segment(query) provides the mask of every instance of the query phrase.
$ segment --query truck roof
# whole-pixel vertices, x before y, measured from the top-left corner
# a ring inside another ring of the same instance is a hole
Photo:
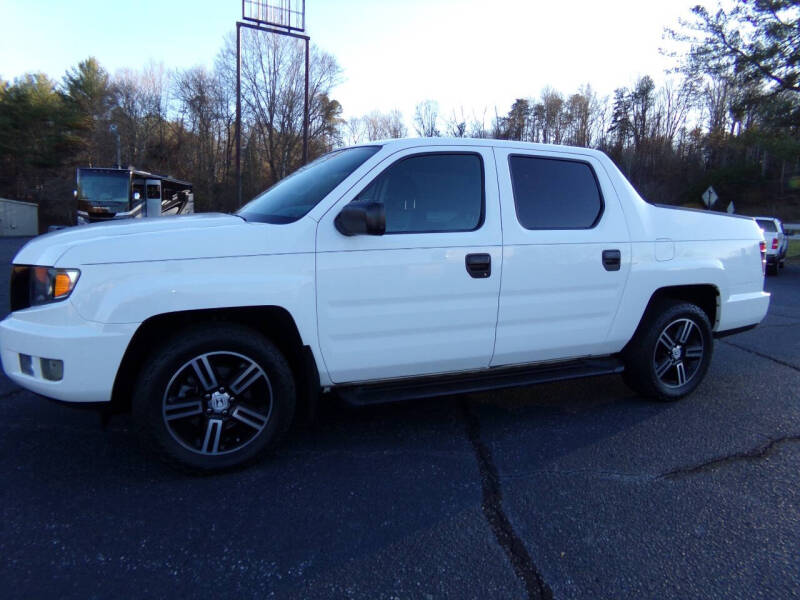
[[[577,153],[599,157],[606,157],[603,152],[590,148],[551,144],[545,144],[508,140],[503,140],[483,138],[466,138],[434,137],[432,138],[404,138],[377,140],[372,142],[357,144],[351,147],[374,146],[378,145],[399,150],[404,148],[426,146],[434,147],[439,146],[449,146],[500,147],[567,153]]]

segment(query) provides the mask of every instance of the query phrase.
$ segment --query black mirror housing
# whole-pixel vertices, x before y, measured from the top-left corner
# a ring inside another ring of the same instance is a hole
[[[385,231],[385,208],[383,203],[377,202],[351,202],[345,206],[335,219],[334,223],[338,231],[346,236],[361,235],[383,235]]]

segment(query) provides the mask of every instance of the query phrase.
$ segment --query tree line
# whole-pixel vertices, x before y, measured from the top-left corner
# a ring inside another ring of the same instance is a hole
[[[0,80],[0,196],[39,203],[42,224],[74,222],[76,206],[72,198],[76,166],[112,166],[116,161],[116,146],[119,141],[122,165],[185,179],[194,183],[196,211],[231,211],[236,209],[235,142],[236,48],[233,34],[227,37],[212,68],[199,67],[170,71],[160,64],[149,64],[139,70],[123,69],[111,76],[95,57],[86,58],[56,82],[42,73],[27,74],[10,83]],[[250,197],[301,166],[304,104],[304,47],[295,40],[243,30],[242,78],[242,163],[244,198]],[[310,154],[313,158],[341,144],[342,106],[329,94],[339,81],[341,69],[333,56],[314,47],[310,56]]]
[[[699,5],[675,27],[664,32],[678,49],[671,52],[675,67],[660,87],[649,74],[616,89],[610,97],[599,97],[588,82],[570,95],[546,86],[538,96],[517,98],[506,112],[489,114],[487,109],[466,116],[463,109],[442,115],[434,99],[419,103],[414,114],[414,129],[418,135],[487,138],[598,148],[608,154],[645,198],[656,203],[699,205],[702,192],[712,184],[721,197],[720,211],[733,201],[737,212],[767,212],[800,221],[800,0],[740,0],[713,12]]]
[[[520,96],[508,109],[454,110],[444,114],[435,100],[421,100],[410,117],[411,132],[401,111],[373,112],[344,120],[342,106],[332,95],[343,72],[333,55],[312,47],[310,66],[310,154],[312,158],[340,146],[409,135],[490,138],[599,148],[609,155],[648,201],[670,203],[696,203],[705,187],[713,184],[725,205],[733,199],[738,210],[761,210],[800,220],[800,0],[740,0],[713,12],[701,6],[665,34],[673,43],[675,68],[660,86],[647,74],[616,89],[611,96],[601,98],[588,82],[570,94],[546,86],[537,96]],[[74,222],[74,167],[113,165],[119,140],[122,164],[186,179],[194,183],[197,211],[231,211],[237,209],[235,171],[235,37],[227,36],[212,68],[197,67],[175,71],[157,63],[109,74],[95,57],[84,60],[56,81],[38,72],[7,82],[0,80],[0,196],[39,203],[42,224]],[[242,152],[243,194],[246,199],[292,172],[302,164],[304,57],[302,41],[244,30],[242,42]]]

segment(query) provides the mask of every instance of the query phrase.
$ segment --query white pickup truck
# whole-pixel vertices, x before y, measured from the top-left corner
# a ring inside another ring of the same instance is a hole
[[[758,225],[761,229],[765,238],[766,246],[766,273],[772,275],[778,275],[779,269],[784,267],[785,258],[788,250],[788,237],[785,233],[782,222],[778,219],[773,217],[754,217]]]
[[[202,472],[223,469],[249,461],[273,446],[292,421],[297,406],[329,390],[354,403],[393,401],[619,372],[636,392],[655,399],[674,400],[694,391],[709,367],[714,337],[756,326],[768,311],[769,295],[763,291],[765,258],[762,232],[752,219],[654,206],[644,201],[605,154],[590,149],[485,140],[411,139],[376,143],[333,151],[275,185],[233,215],[212,214],[93,225],[40,236],[23,247],[13,261],[10,315],[0,323],[0,349],[4,371],[19,385],[56,400],[130,408],[150,445],[171,463]]]

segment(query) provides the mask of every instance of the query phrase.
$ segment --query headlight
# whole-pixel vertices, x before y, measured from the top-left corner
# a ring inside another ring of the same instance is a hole
[[[11,311],[63,300],[71,294],[81,273],[75,269],[58,269],[49,267],[13,265],[11,281]]]

